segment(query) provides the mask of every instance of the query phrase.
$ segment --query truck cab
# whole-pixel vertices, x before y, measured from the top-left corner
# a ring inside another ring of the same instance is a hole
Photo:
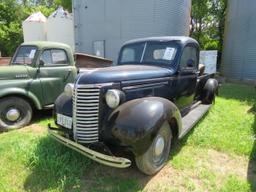
[[[166,71],[170,73],[166,76],[172,76],[173,80],[172,84],[169,90],[165,90],[165,97],[171,99],[177,106],[180,109],[189,105],[194,101],[195,93],[194,91],[196,87],[197,79],[197,75],[199,60],[199,45],[195,40],[186,38],[182,39],[187,43],[182,44],[176,41],[166,37],[159,37],[161,38],[156,38],[140,39],[127,42],[122,48],[119,56],[118,65],[134,64],[138,66],[144,65],[156,67],[160,67]]]
[[[114,154],[115,149],[133,154],[137,167],[144,173],[150,175],[154,174],[162,168],[168,158],[171,147],[171,143],[174,138],[180,139],[187,134],[210,108],[218,88],[218,83],[214,78],[214,74],[205,74],[199,70],[199,46],[197,41],[188,37],[150,37],[126,42],[120,50],[117,66],[103,68],[81,74],[77,77],[75,83],[66,85],[64,93],[59,96],[55,103],[54,116],[57,127],[49,126],[50,135],[58,141],[96,161],[109,166],[124,168],[131,165],[131,160]],[[99,145],[104,149],[99,151]]]
[[[58,96],[62,93],[66,84],[74,81],[77,74],[77,69],[75,65],[73,54],[71,49],[68,45],[52,42],[28,42],[20,45],[17,49],[9,65],[0,67],[0,130],[6,130],[19,128],[28,124],[31,120],[34,110],[40,110],[53,107],[54,102]]]

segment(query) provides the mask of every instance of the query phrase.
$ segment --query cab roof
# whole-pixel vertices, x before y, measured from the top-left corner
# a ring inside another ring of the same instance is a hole
[[[136,43],[147,42],[162,42],[175,41],[179,41],[181,43],[185,45],[186,44],[192,43],[197,45],[198,46],[199,46],[198,42],[194,39],[186,36],[161,36],[159,37],[155,37],[141,38],[128,41],[124,44],[124,45]]]
[[[56,42],[46,41],[30,41],[32,42],[27,42],[20,44],[23,46],[35,46],[39,48],[39,49],[46,48],[59,48],[66,49],[70,49],[72,48],[68,45],[63,43]]]

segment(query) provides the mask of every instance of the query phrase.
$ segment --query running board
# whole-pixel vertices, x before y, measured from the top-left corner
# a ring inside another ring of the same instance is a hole
[[[207,105],[201,104],[193,108],[187,115],[182,118],[182,131],[180,135],[179,134],[179,139],[185,136],[196,124],[209,110],[211,107],[211,105]]]

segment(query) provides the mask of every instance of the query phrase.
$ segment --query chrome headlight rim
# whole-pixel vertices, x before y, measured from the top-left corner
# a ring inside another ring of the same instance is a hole
[[[74,89],[74,84],[73,83],[68,83],[65,87],[64,89],[64,93],[68,96],[72,97]]]
[[[105,99],[108,106],[109,107],[113,109],[117,108],[120,104],[122,99],[122,92],[120,90],[114,89],[110,89],[106,92]]]

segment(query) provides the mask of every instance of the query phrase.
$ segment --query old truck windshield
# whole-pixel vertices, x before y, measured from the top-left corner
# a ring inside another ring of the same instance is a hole
[[[33,62],[35,56],[36,50],[37,52],[37,47],[33,46],[21,46],[18,50],[12,62],[12,64],[26,64],[31,65]]]
[[[120,64],[150,64],[156,65],[165,64],[172,65],[173,62],[175,58],[177,50],[177,45],[173,43],[169,42],[142,42],[144,43],[139,43],[128,45],[123,48],[121,52],[119,63]]]

